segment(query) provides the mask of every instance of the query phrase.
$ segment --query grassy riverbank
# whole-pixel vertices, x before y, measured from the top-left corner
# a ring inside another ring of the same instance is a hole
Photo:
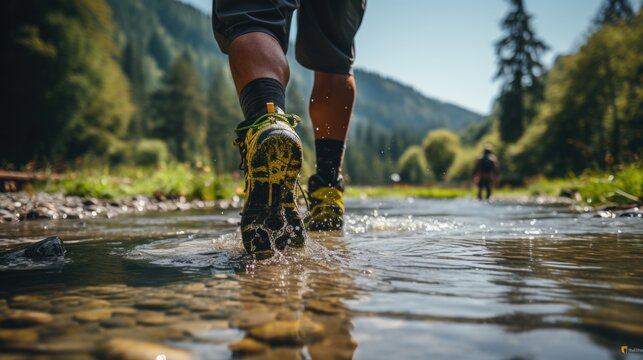
[[[159,168],[147,168],[133,167],[90,169],[67,173],[63,179],[34,183],[33,191],[62,192],[68,195],[102,198],[120,198],[138,195],[173,198],[182,196],[188,199],[210,200],[228,198],[239,193],[242,185],[242,179],[228,175],[215,176],[208,168],[177,164]],[[636,166],[630,166],[618,172],[612,173],[587,172],[579,176],[572,176],[562,179],[532,179],[527,186],[518,188],[500,188],[494,193],[500,196],[559,196],[565,193],[577,202],[595,206],[615,204],[630,204],[639,202],[643,194],[643,170]],[[475,188],[471,186],[462,187],[436,186],[417,186],[396,185],[392,186],[347,186],[347,196],[392,197],[448,198],[471,197],[475,196]]]
[[[63,179],[40,182],[34,183],[33,191],[60,192],[69,195],[107,199],[115,199],[140,195],[161,198],[171,198],[184,197],[188,199],[212,200],[229,198],[235,195],[240,182],[229,175],[215,176],[208,167],[194,167],[184,164],[176,164],[158,168],[129,167],[86,169],[64,174]]]

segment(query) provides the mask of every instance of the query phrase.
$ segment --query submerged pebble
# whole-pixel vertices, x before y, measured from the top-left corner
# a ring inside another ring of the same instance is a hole
[[[114,338],[105,342],[101,347],[101,354],[104,358],[112,360],[128,360],[155,359],[160,355],[165,355],[166,359],[177,360],[186,360],[193,359],[193,356],[187,351],[179,349],[156,343],[138,340],[121,338]]]
[[[47,313],[34,311],[16,310],[9,313],[3,324],[11,326],[26,327],[36,325],[47,324],[53,320],[53,316]]]
[[[82,322],[95,322],[108,319],[113,315],[111,309],[94,309],[82,311],[77,313],[73,316],[75,320]]]
[[[251,338],[245,338],[238,341],[232,343],[227,346],[232,352],[242,354],[251,354],[260,353],[268,350],[269,346],[262,342],[255,340]]]

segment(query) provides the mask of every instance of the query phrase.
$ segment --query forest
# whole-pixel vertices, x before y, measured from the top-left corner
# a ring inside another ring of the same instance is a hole
[[[192,7],[173,0],[50,0],[12,0],[3,2],[2,72],[7,94],[2,97],[3,130],[0,134],[0,169],[43,169],[60,172],[87,167],[141,166],[161,168],[170,164],[185,164],[221,175],[237,172],[239,157],[232,143],[232,131],[241,116],[225,57],[217,48],[211,33],[209,18]],[[503,85],[490,115],[485,116],[423,96],[411,88],[377,74],[356,70],[355,75],[360,88],[343,171],[353,184],[389,184],[399,182],[410,184],[456,183],[469,181],[475,159],[485,145],[492,145],[501,162],[503,181],[517,185],[534,176],[558,177],[589,170],[610,170],[640,163],[643,123],[643,15],[626,0],[606,0],[589,26],[583,44],[572,53],[558,56],[552,68],[545,68],[539,59],[547,49],[546,39],[540,39],[531,26],[531,17],[522,0],[509,0],[507,13],[501,25],[504,36],[495,43],[498,61],[497,78]],[[298,66],[289,52],[292,75],[287,91],[289,111],[308,117],[307,101],[312,79],[310,72]],[[298,130],[304,142],[306,154],[314,154],[311,122],[304,120]],[[313,172],[312,156],[307,156],[305,173]]]

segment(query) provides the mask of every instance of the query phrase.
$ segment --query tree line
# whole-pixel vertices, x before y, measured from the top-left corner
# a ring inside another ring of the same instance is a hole
[[[402,181],[419,184],[437,180],[462,181],[470,179],[475,159],[486,144],[493,145],[501,160],[504,178],[519,183],[526,177],[541,175],[556,177],[588,170],[617,170],[626,164],[640,164],[643,147],[643,36],[643,14],[640,8],[636,13],[628,0],[605,0],[590,27],[584,43],[572,54],[559,56],[550,70],[545,69],[540,59],[548,47],[545,42],[537,37],[531,25],[531,18],[522,0],[509,0],[510,9],[501,24],[505,34],[495,45],[498,61],[497,79],[503,80],[503,84],[492,113],[484,122],[472,125],[458,134],[445,130],[430,132],[421,144],[409,147],[398,161]]]
[[[217,53],[211,34],[202,31],[208,22],[176,1],[122,0],[9,0],[2,2],[2,69],[6,95],[2,97],[3,120],[0,135],[0,167],[22,168],[31,164],[59,169],[96,164],[158,166],[174,161],[210,167],[218,174],[238,171],[239,154],[232,144],[233,128],[242,116],[224,58],[205,54]],[[558,176],[587,169],[607,169],[640,161],[643,111],[643,66],[641,62],[643,27],[641,11],[635,12],[627,0],[606,0],[589,30],[585,43],[573,54],[559,57],[551,69],[545,69],[539,58],[548,48],[531,27],[531,19],[522,0],[509,0],[510,10],[501,24],[505,34],[497,43],[498,67],[497,78],[504,82],[491,115],[458,133],[447,130],[431,131],[420,144],[414,145],[419,136],[407,126],[393,129],[374,121],[356,121],[352,126],[344,168],[351,182],[358,184],[383,184],[398,181],[415,184],[469,179],[475,159],[485,144],[493,144],[503,164],[504,176],[517,179],[538,174]],[[291,81],[287,90],[288,110],[302,115],[305,119],[298,129],[305,146],[305,173],[313,172],[314,146],[306,99],[299,81]],[[112,11],[119,12],[115,20]]]

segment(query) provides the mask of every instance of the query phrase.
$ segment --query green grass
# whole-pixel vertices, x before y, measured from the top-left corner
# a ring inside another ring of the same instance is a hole
[[[426,198],[447,199],[471,196],[475,195],[472,189],[464,188],[428,186],[415,186],[397,185],[395,186],[349,186],[346,191],[346,195],[350,197],[358,197],[362,196],[375,197],[411,197]]]
[[[175,164],[159,168],[125,167],[88,169],[67,173],[62,180],[53,180],[34,184],[34,191],[61,192],[67,195],[102,198],[121,198],[139,195],[175,198],[182,196],[188,199],[197,199],[208,200],[229,198],[238,193],[242,183],[242,179],[233,179],[231,175],[214,176],[207,168],[194,167],[184,164]],[[497,189],[494,194],[506,196],[559,196],[563,188],[579,192],[575,199],[582,203],[594,206],[614,204],[629,204],[639,202],[643,195],[643,171],[640,167],[633,165],[615,173],[597,172],[586,172],[579,176],[571,176],[561,179],[549,179],[541,178],[530,181],[526,187]],[[346,195],[350,197],[411,197],[445,199],[475,196],[477,190],[473,187],[421,186],[394,185],[396,186],[348,186]]]
[[[177,198],[182,196],[188,199],[212,200],[232,197],[239,185],[229,175],[215,176],[206,168],[193,168],[185,164],[177,164],[159,168],[126,167],[91,169],[85,169],[64,174],[64,178],[60,180],[52,180],[34,184],[34,191],[61,192],[67,195],[108,199],[129,197],[137,195],[154,196],[170,198]]]
[[[562,189],[569,190],[578,192],[577,200],[588,205],[596,205],[623,204],[640,203],[643,196],[643,169],[635,165],[630,165],[619,171],[613,172],[605,172],[587,171],[579,176],[570,175],[569,177],[562,179],[540,179],[530,184],[528,188],[531,195],[559,195]]]

